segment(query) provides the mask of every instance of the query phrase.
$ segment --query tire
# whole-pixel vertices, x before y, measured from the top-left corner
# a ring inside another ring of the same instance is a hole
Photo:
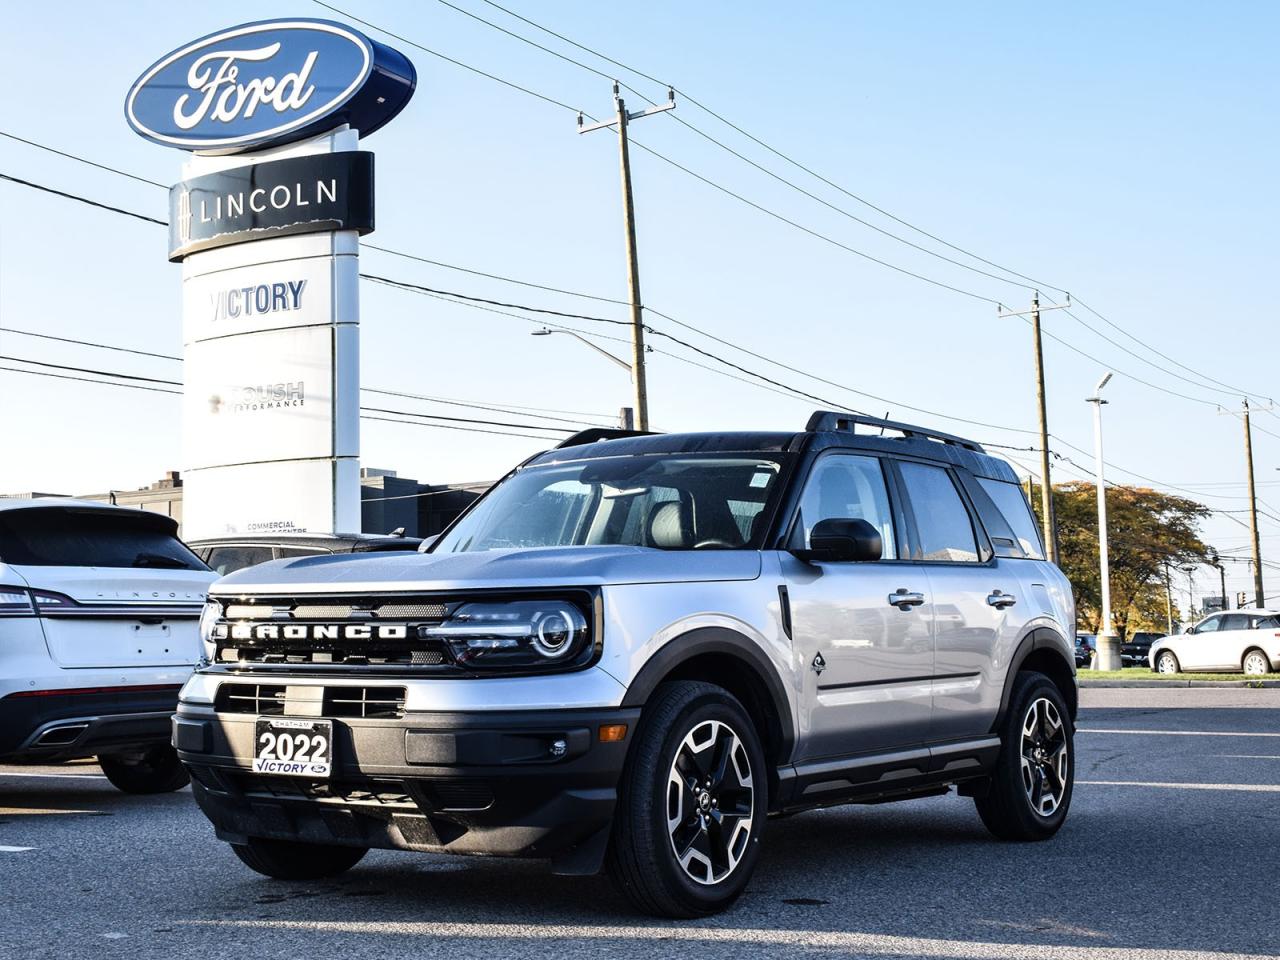
[[[367,848],[313,844],[294,841],[250,837],[246,845],[232,844],[233,851],[241,861],[256,872],[275,879],[305,881],[322,879],[342,874],[358,863],[368,853]]]
[[[155,747],[140,755],[104,755],[97,758],[103,773],[114,786],[126,793],[144,795],[177,791],[189,783],[189,777],[172,746],[164,745]]]
[[[1074,779],[1073,724],[1061,692],[1047,676],[1029,670],[1016,676],[1008,709],[1000,729],[1001,748],[988,794],[974,800],[985,827],[998,839],[1016,841],[1042,841],[1054,835],[1065,821],[1072,795]]]
[[[1180,672],[1180,664],[1175,654],[1169,650],[1163,650],[1157,655],[1155,667],[1156,672],[1163,674],[1175,674]]]
[[[705,682],[679,681],[660,685],[646,705],[621,778],[607,864],[609,874],[620,891],[643,913],[667,918],[691,918],[713,914],[731,905],[745,888],[756,864],[768,808],[768,772],[758,734],[742,705],[724,689]]]
[[[1271,664],[1265,652],[1256,648],[1246,651],[1242,661],[1242,669],[1245,674],[1252,675],[1265,675],[1271,673]]]

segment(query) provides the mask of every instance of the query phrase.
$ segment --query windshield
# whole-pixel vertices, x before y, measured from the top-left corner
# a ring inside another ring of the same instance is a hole
[[[431,552],[440,553],[516,548],[589,545],[630,545],[672,550],[695,549],[759,549],[773,507],[783,460],[755,456],[670,454],[605,458],[521,469],[493,489],[441,539]]]

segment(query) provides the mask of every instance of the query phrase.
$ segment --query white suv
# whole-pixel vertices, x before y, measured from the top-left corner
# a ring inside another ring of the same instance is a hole
[[[208,586],[216,577],[176,536],[177,523],[164,515],[87,501],[52,499],[0,499],[0,761],[50,763],[95,755],[110,782],[126,792],[151,793],[180,789],[188,779],[167,740],[179,690],[199,657],[198,620]]]
[[[1219,613],[1209,616],[1179,635],[1165,637],[1152,644],[1148,656],[1151,669],[1160,673],[1171,674],[1183,671],[1196,672],[1241,672],[1252,675],[1264,675],[1280,669],[1280,613],[1266,608]]]

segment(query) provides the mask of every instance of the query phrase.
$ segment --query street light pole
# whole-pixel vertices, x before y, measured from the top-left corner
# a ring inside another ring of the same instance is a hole
[[[1194,585],[1193,578],[1195,567],[1188,566],[1183,568],[1188,580],[1188,602],[1187,621],[1189,625],[1195,620],[1194,605]]]
[[[538,330],[530,331],[532,336],[547,336],[555,334],[562,334],[570,336],[579,341],[631,374],[633,370],[632,366],[625,361],[600,347],[585,337],[572,330],[561,328],[544,327]],[[634,429],[634,415],[632,407],[623,407],[620,411],[619,421],[622,428],[629,430]]]
[[[1098,670],[1118,670],[1122,668],[1118,639],[1113,627],[1109,573],[1109,556],[1102,432],[1102,406],[1108,402],[1102,399],[1101,392],[1113,375],[1109,370],[1096,384],[1093,396],[1085,399],[1094,405],[1095,469],[1098,521],[1101,605],[1101,621],[1094,667]]]

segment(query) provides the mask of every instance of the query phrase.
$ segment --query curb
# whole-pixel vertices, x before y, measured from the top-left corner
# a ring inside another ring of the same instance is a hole
[[[1203,680],[1136,680],[1090,679],[1077,675],[1078,686],[1083,687],[1108,688],[1238,688],[1280,688],[1280,680],[1225,680],[1221,681]]]

